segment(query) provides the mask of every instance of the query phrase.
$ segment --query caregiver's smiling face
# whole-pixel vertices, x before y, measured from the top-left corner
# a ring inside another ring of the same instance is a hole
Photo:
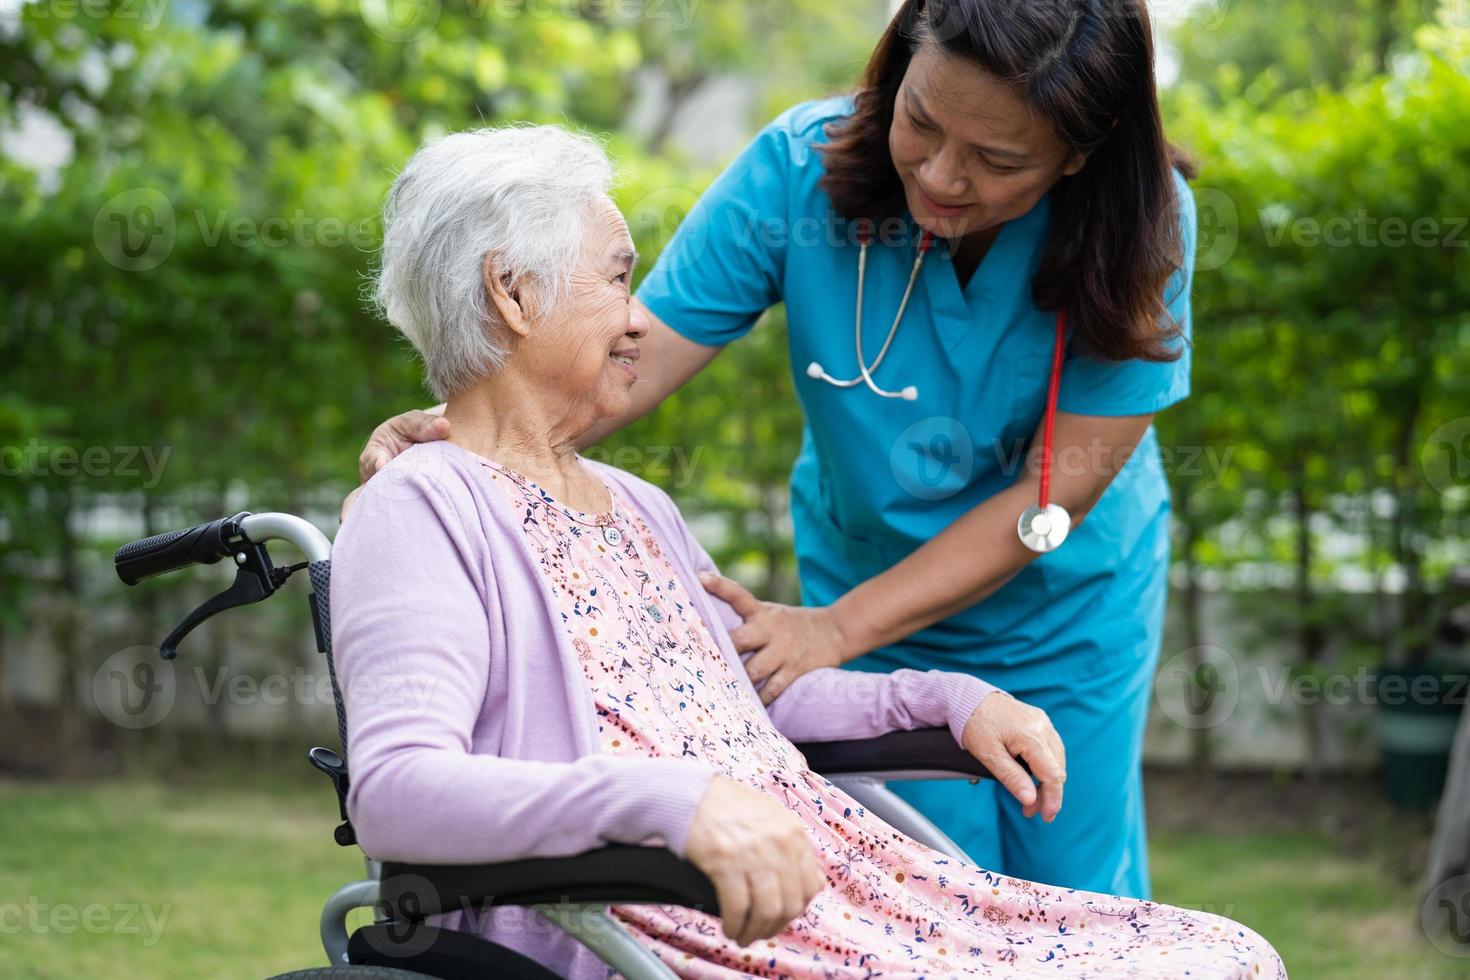
[[[925,41],[916,49],[898,91],[889,136],[890,153],[904,189],[907,204],[918,225],[942,238],[953,239],[992,228],[1026,214],[1059,178],[1079,171],[1086,158],[1058,139],[1049,121],[1031,112],[1012,87],[969,60],[950,55],[934,42]]]

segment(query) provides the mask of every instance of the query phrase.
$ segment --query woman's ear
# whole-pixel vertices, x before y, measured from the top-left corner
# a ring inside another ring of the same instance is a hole
[[[1073,150],[1063,170],[1062,176],[1070,177],[1079,172],[1085,166],[1090,154],[1079,151]]]
[[[487,253],[482,260],[482,284],[489,302],[494,306],[501,320],[511,332],[522,338],[530,332],[529,318],[522,298],[522,290],[512,287],[510,274],[499,266],[492,253]]]

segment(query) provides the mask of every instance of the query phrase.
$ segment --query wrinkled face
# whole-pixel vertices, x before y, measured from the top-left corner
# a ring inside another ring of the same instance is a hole
[[[1077,173],[1086,159],[1057,138],[1049,122],[1033,114],[1008,85],[970,61],[946,53],[937,43],[923,42],[915,52],[897,94],[889,140],[890,153],[904,187],[907,205],[918,224],[938,237],[952,239],[988,229],[1027,213],[1061,176]]]
[[[646,334],[649,324],[631,300],[630,286],[636,255],[625,221],[611,200],[605,199],[596,206],[589,224],[581,259],[573,276],[569,299],[546,315],[531,333],[519,354],[526,356],[518,367],[532,371],[569,400],[574,415],[592,420],[622,416],[630,406],[630,390],[638,378],[639,339]]]

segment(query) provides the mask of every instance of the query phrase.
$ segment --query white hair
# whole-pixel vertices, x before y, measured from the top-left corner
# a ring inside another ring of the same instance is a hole
[[[384,234],[380,266],[373,287],[373,301],[385,317],[410,341],[424,362],[427,386],[441,400],[476,384],[503,366],[508,352],[504,326],[482,283],[482,259],[491,253],[511,288],[533,295],[536,310],[549,309],[564,299],[575,267],[584,255],[586,229],[596,201],[605,200],[613,182],[613,168],[599,140],[555,126],[518,125],[461,132],[428,142],[414,154],[392,185],[384,206]]]

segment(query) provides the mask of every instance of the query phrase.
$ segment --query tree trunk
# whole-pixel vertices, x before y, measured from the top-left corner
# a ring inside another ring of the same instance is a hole
[[[1423,557],[1419,537],[1416,500],[1419,473],[1415,453],[1414,435],[1422,406],[1422,393],[1432,382],[1432,377],[1421,377],[1405,397],[1393,451],[1395,508],[1391,526],[1393,554],[1405,577],[1402,599],[1401,633],[1408,633],[1409,643],[1406,651],[1410,664],[1422,664],[1428,658],[1429,640],[1427,635],[1411,632],[1424,628],[1429,612],[1423,577]],[[1431,373],[1421,370],[1420,375]]]
[[[1185,481],[1177,490],[1178,505],[1175,513],[1184,528],[1183,565],[1185,576],[1185,586],[1183,594],[1183,615],[1186,647],[1191,651],[1190,669],[1197,675],[1203,665],[1200,649],[1205,643],[1203,624],[1203,593],[1199,580],[1197,549],[1201,535],[1199,525],[1190,511],[1191,491],[1189,484]],[[1204,726],[1196,726],[1190,730],[1190,753],[1192,769],[1202,776],[1211,773],[1214,767],[1212,745],[1208,728]]]
[[[662,154],[678,115],[688,101],[704,83],[708,76],[703,72],[697,71],[685,76],[667,79],[669,86],[664,107],[647,140],[647,152],[654,157]]]
[[[1314,553],[1310,527],[1312,513],[1305,484],[1306,478],[1305,467],[1298,467],[1294,474],[1294,483],[1291,493],[1297,521],[1296,582],[1296,600],[1298,620],[1298,646],[1301,664],[1314,666],[1320,663],[1325,646],[1323,631],[1316,619],[1316,600],[1311,578]],[[1324,767],[1324,742],[1323,719],[1319,703],[1302,704],[1307,742],[1306,774],[1310,779],[1317,779],[1322,775]]]

